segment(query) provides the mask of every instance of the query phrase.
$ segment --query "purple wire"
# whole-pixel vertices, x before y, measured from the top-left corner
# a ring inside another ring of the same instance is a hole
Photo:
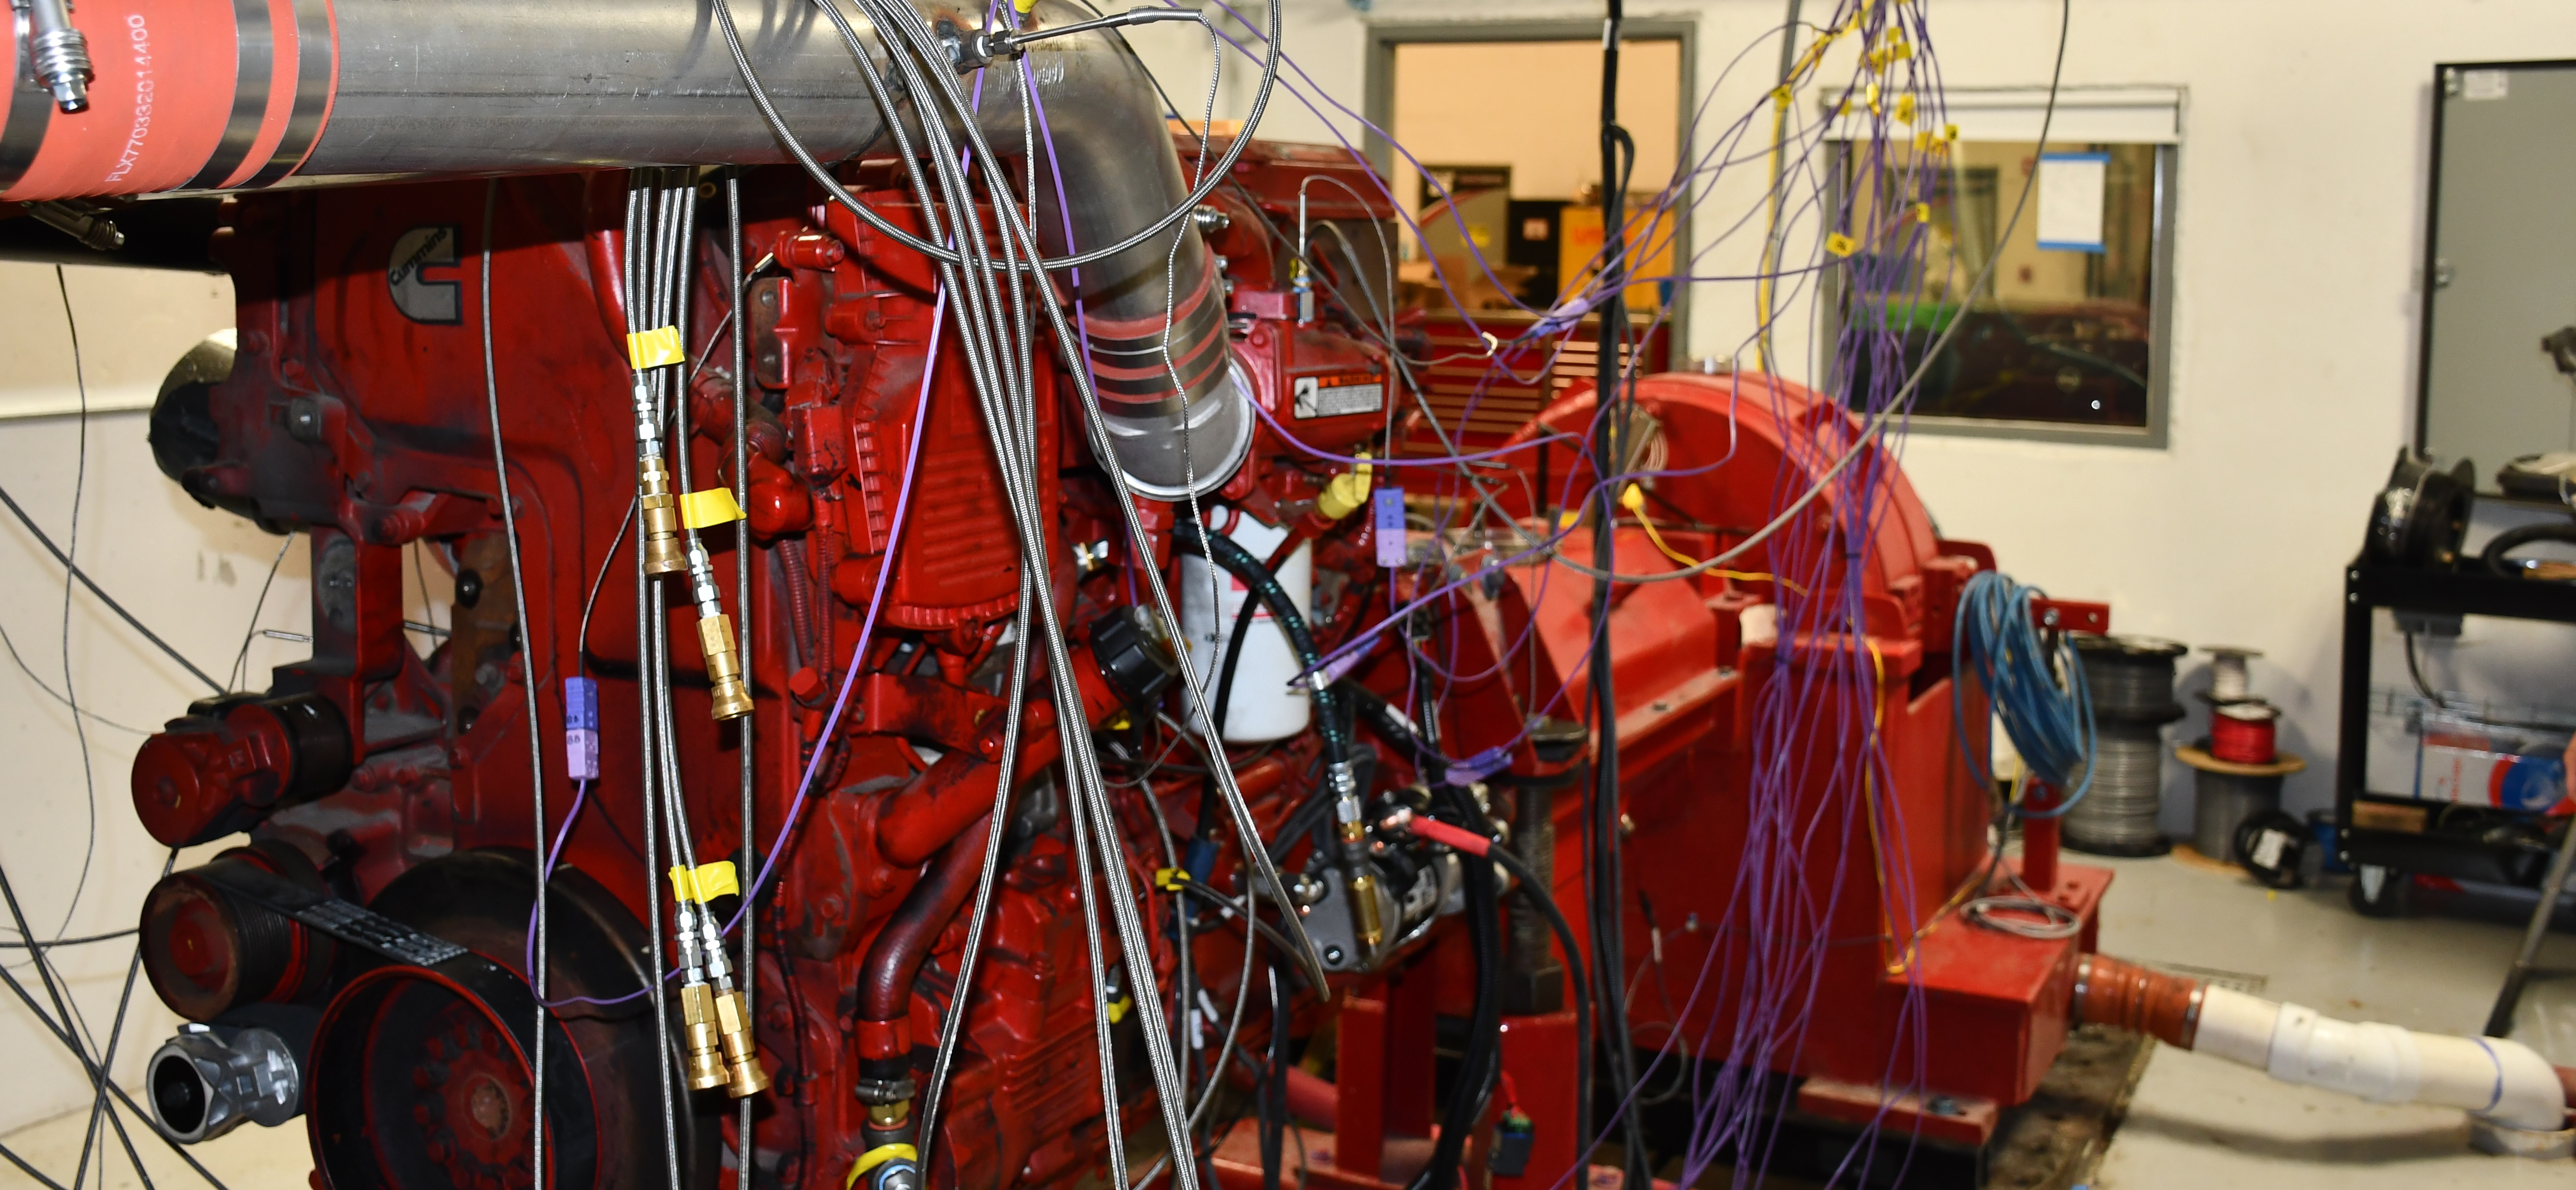
[[[575,797],[566,814],[551,846],[543,859],[537,887],[542,896],[574,824],[581,814],[591,782],[588,778],[577,782]],[[523,960],[523,970],[533,982],[536,966],[535,947],[537,907],[532,901]],[[550,1002],[547,1007],[556,1007],[575,1002],[579,997],[564,1001]]]
[[[884,556],[851,660],[833,706],[817,739],[830,741],[853,693],[894,569],[893,563],[908,522],[908,508],[914,489],[933,381],[936,375],[947,293],[934,285],[934,301],[928,351],[916,406],[912,439],[908,444],[904,474],[898,493]],[[766,854],[758,875],[745,890],[740,907],[723,932],[730,934],[749,911],[759,889],[765,886],[799,821],[828,748],[817,746],[809,759],[782,828]]]

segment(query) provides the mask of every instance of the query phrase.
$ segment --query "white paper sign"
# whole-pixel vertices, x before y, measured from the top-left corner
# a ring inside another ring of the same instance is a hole
[[[2103,234],[2106,174],[2109,157],[2106,153],[2042,153],[2038,164],[2037,246],[2044,250],[2103,253]]]

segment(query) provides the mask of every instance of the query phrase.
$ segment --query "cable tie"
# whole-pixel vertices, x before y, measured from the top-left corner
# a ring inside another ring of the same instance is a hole
[[[681,495],[678,502],[683,523],[690,529],[702,529],[743,519],[744,511],[736,502],[730,488],[715,487]]]
[[[639,372],[656,367],[680,364],[686,361],[685,348],[677,326],[665,326],[652,330],[630,333],[626,337],[628,358],[633,369]]]
[[[1176,867],[1166,867],[1157,870],[1154,874],[1154,884],[1158,889],[1169,892],[1180,892],[1183,888],[1182,877],[1186,875],[1184,869]]]

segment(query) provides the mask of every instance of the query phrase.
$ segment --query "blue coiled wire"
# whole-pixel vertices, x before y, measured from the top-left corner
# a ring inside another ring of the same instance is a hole
[[[1967,734],[1963,670],[1972,670],[2032,775],[2067,794],[2060,803],[2046,810],[2012,809],[2024,817],[2057,817],[2083,798],[2091,782],[2089,761],[2095,746],[2096,726],[2080,659],[2062,635],[2053,649],[2044,642],[2032,616],[2031,603],[2046,594],[1996,571],[1973,574],[1963,591],[1955,618],[1952,654],[1954,716],[1966,759],[1979,780],[1992,784],[1991,774]]]

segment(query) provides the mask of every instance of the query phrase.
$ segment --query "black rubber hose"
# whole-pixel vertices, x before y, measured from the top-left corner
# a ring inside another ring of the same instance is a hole
[[[1238,580],[1271,612],[1297,654],[1301,667],[1311,672],[1321,668],[1321,656],[1307,625],[1289,595],[1262,563],[1241,545],[1194,522],[1182,521],[1173,527],[1174,547],[1203,556]],[[1310,685],[1315,720],[1329,761],[1347,764],[1351,757],[1351,742],[1339,710],[1339,698],[1331,686],[1319,680]]]
[[[1465,1139],[1474,1131],[1497,1068],[1500,1015],[1501,940],[1498,903],[1491,867],[1474,862],[1461,865],[1466,904],[1466,923],[1477,979],[1468,1038],[1431,1160],[1407,1190],[1428,1190],[1456,1185]]]
[[[1251,625],[1262,602],[1247,597],[1236,615],[1212,695],[1212,721],[1221,738],[1227,724],[1233,685]]]
[[[1574,992],[1577,1021],[1577,1070],[1579,1086],[1590,1088],[1591,1011],[1592,989],[1582,955],[1569,922],[1535,876],[1509,848],[1498,843],[1491,848],[1487,857],[1510,873],[1515,879],[1515,890],[1544,915],[1569,965],[1568,977]],[[1592,1138],[1590,1095],[1578,1096],[1576,1132],[1587,1157]]]
[[[2488,570],[2500,576],[2519,577],[2519,571],[2512,567],[2506,555],[2511,551],[2525,545],[2542,541],[2576,543],[2576,522],[2549,522],[2510,529],[2499,534],[2484,547],[2480,557]]]
[[[1353,685],[1346,690],[1357,716],[1416,766],[1418,775],[1426,785],[1438,783],[1453,760],[1423,740],[1413,726],[1397,713],[1393,706],[1365,687]]]
[[[1264,605],[1258,600],[1247,597],[1236,615],[1212,695],[1211,721],[1219,737],[1209,750],[1211,761],[1223,751],[1223,733],[1228,720],[1232,689],[1245,643],[1256,612]],[[1208,844],[1212,839],[1222,810],[1218,781],[1211,771],[1203,780],[1193,838],[1194,845]]]

